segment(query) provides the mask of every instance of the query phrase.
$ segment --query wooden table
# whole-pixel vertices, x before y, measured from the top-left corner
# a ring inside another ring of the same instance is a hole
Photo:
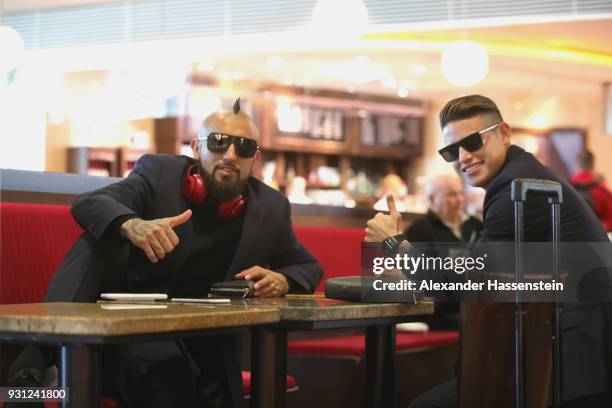
[[[149,305],[139,305],[134,309],[110,309],[103,304],[59,303],[0,305],[0,340],[13,342],[58,345],[60,349],[60,386],[70,388],[70,401],[61,403],[63,407],[98,407],[101,400],[99,346],[105,344],[153,341],[168,339],[174,336],[192,336],[228,333],[256,325],[279,322],[279,308],[259,308],[251,306],[237,305],[225,307],[176,305],[156,305],[152,308],[142,308]]]
[[[280,322],[253,328],[251,402],[254,408],[273,408],[285,406],[287,344],[287,332],[295,330],[310,330],[366,326],[366,406],[371,408],[375,407],[386,408],[394,406],[394,383],[395,323],[414,321],[417,316],[434,314],[434,304],[430,299],[416,304],[381,303],[375,304],[356,303],[332,300],[314,296],[289,296],[281,298],[254,299],[232,301],[232,305],[244,305],[257,308],[273,308],[280,311]]]

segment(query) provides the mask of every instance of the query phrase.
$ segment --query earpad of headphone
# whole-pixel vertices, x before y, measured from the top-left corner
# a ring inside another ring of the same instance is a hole
[[[197,204],[203,204],[207,194],[205,183],[201,174],[197,171],[197,167],[194,165],[188,168],[184,181],[183,186],[183,195],[191,202]],[[196,169],[196,172],[192,174],[193,169]]]
[[[217,214],[220,218],[225,219],[232,219],[237,217],[241,213],[243,209],[246,204],[246,196],[240,195],[232,199],[218,204],[217,210]]]

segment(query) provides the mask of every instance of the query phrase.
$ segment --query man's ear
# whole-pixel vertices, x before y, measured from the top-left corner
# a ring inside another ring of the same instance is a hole
[[[502,141],[505,146],[508,147],[510,146],[511,142],[510,138],[511,134],[511,129],[509,125],[505,122],[501,122],[500,127],[499,125],[501,136],[502,134]]]
[[[193,138],[190,144],[191,150],[192,148],[193,155],[196,160],[199,160],[200,158],[200,144],[198,139],[197,138]]]

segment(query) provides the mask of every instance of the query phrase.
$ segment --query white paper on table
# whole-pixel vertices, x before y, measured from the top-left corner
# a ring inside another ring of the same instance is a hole
[[[167,294],[153,293],[103,293],[100,295],[102,299],[111,300],[134,301],[144,301],[163,300],[167,300],[168,298]]]

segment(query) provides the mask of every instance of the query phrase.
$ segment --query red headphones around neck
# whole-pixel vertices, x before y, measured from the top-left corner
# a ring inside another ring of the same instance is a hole
[[[194,204],[203,204],[207,195],[207,190],[205,181],[200,172],[197,164],[193,164],[187,169],[183,185],[183,193],[184,197]],[[223,219],[233,219],[239,216],[245,207],[247,199],[245,195],[239,195],[227,201],[220,202],[217,208],[217,215]]]

